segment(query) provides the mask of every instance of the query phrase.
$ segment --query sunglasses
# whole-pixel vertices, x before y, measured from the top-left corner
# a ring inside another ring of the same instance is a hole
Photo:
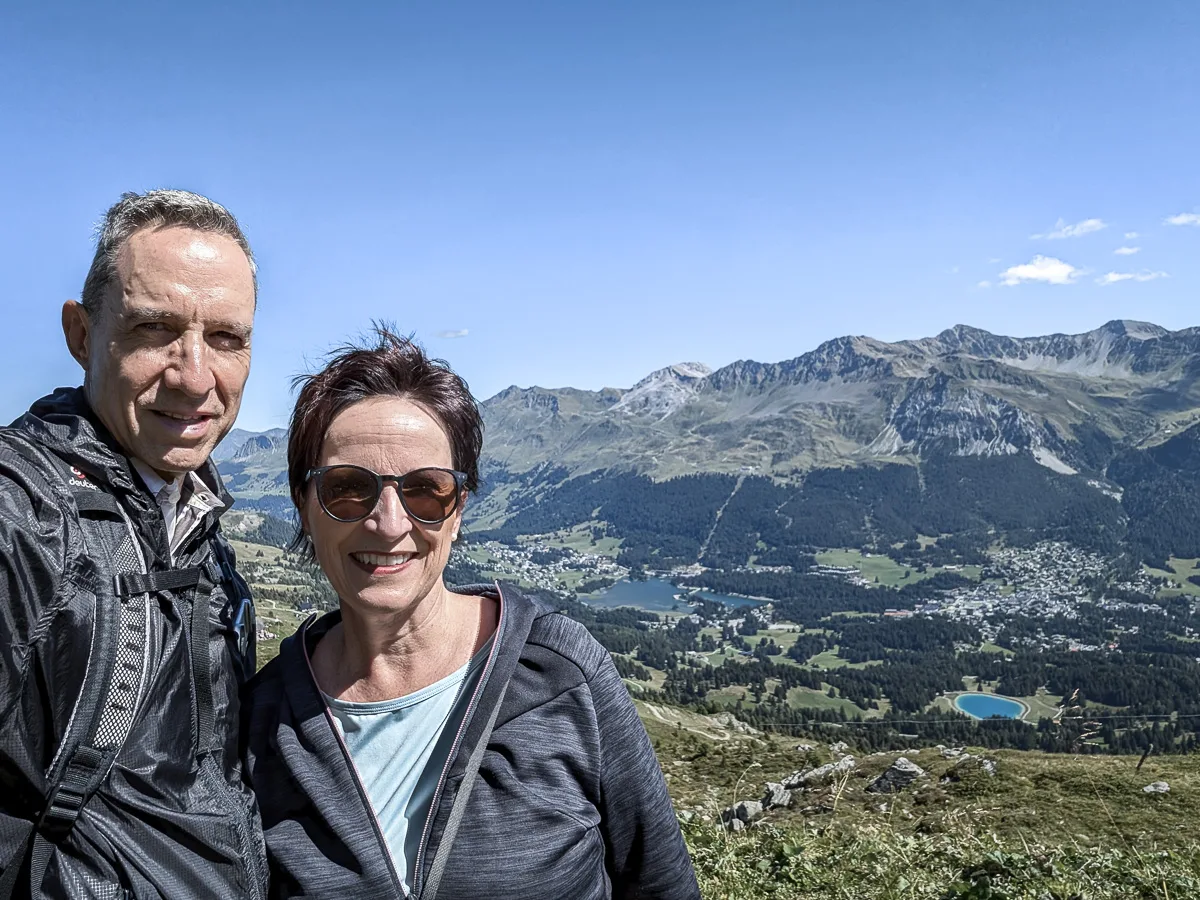
[[[401,504],[411,518],[424,524],[439,524],[453,515],[460,505],[461,492],[467,476],[464,472],[435,467],[418,468],[402,475],[381,475],[363,467],[348,464],[314,468],[307,473],[306,480],[314,483],[318,502],[327,515],[340,522],[357,522],[369,516],[378,503],[386,482],[396,483]]]

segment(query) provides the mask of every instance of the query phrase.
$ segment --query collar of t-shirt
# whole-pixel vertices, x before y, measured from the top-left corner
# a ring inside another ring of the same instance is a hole
[[[176,551],[200,524],[206,514],[222,507],[222,502],[195,472],[186,473],[169,482],[147,465],[138,459],[131,459],[131,463],[155,499],[163,515],[167,531],[172,560]]]

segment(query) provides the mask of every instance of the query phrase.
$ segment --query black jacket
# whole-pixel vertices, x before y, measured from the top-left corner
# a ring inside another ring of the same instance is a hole
[[[419,898],[436,856],[467,761],[505,684],[507,688],[440,885],[439,900],[518,898],[525,900],[599,900],[610,897],[695,900],[700,894],[664,780],[643,725],[607,651],[576,622],[506,585],[465,588],[460,591],[490,594],[501,603],[497,636],[433,803],[416,864],[414,894]],[[403,896],[386,844],[312,675],[309,657],[318,640],[341,616],[338,611],[306,624],[282,645],[281,653],[248,686],[248,771],[261,808],[270,863],[272,897],[355,897],[394,898]]]
[[[171,593],[152,595],[149,642],[155,662],[127,740],[111,771],[51,860],[42,886],[46,896],[58,898],[256,898],[265,894],[265,857],[255,801],[243,782],[238,748],[239,686],[247,677],[228,619],[230,603],[245,586],[219,582],[210,596],[208,637],[214,731],[203,737],[197,731],[189,614]],[[114,602],[109,560],[92,558],[85,549],[78,517],[62,503],[62,473],[23,448],[18,433],[65,461],[99,489],[112,495],[130,517],[152,571],[170,569],[165,525],[161,512],[117,445],[94,418],[80,389],[60,389],[0,433],[0,868],[15,856],[46,801],[47,771],[83,684],[95,605]],[[176,568],[202,565],[222,543],[216,514],[210,514],[176,555]],[[199,475],[230,504],[211,462]],[[197,759],[202,738],[208,751]],[[27,879],[16,896],[28,894]]]

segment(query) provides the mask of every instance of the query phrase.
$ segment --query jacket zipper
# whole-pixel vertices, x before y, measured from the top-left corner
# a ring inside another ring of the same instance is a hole
[[[411,895],[405,890],[402,879],[398,875],[393,856],[384,836],[381,824],[371,804],[360,775],[317,682],[305,638],[307,634],[307,628],[315,618],[314,614],[304,625],[301,646],[313,685],[320,697],[326,720],[334,735],[349,767],[350,773],[360,799],[369,816],[378,842],[383,852],[389,873],[400,896],[408,899]]]
[[[384,836],[381,825],[368,797],[360,775],[316,680],[306,640],[301,640],[301,647],[312,682],[321,700],[326,719],[346,760],[360,800],[367,811],[378,842],[383,851],[394,884],[405,899],[419,896],[417,888],[422,878],[422,867],[432,822],[440,800],[450,768],[458,752],[467,726],[476,707],[482,688],[486,683],[499,648],[499,640],[505,616],[505,606],[501,598],[494,642],[488,659],[472,694],[468,707],[458,728],[452,745],[439,777],[422,832],[414,865],[413,892],[406,891],[397,873],[393,856]],[[305,623],[304,632],[315,618],[315,614]]]
[[[418,847],[414,869],[413,887],[415,896],[421,896],[417,890],[422,881],[423,863],[432,823],[451,767],[458,753],[466,729],[476,708],[480,694],[486,683],[499,647],[499,640],[504,622],[505,612],[505,605],[498,589],[500,609],[493,644],[483,671],[476,685],[445,762],[432,798]]]
[[[231,825],[243,855],[243,870],[241,874],[246,878],[252,900],[260,900],[263,896],[263,885],[266,878],[261,866],[266,847],[260,846],[256,847],[248,832],[247,811],[233,793],[222,772],[215,770],[211,758],[206,755],[198,760],[199,772],[210,784],[231,816]],[[212,557],[210,528],[195,528],[191,537],[194,543],[195,534],[207,535],[201,542],[205,549],[205,562]],[[175,555],[171,554],[171,567],[175,568]],[[193,706],[195,703],[195,686],[193,686]],[[198,599],[193,595],[193,604]],[[211,670],[206,675],[211,679]],[[211,641],[211,634],[205,637]],[[205,520],[204,525],[212,525]],[[211,615],[211,609],[206,611]],[[186,627],[183,633],[187,635]],[[204,738],[198,735],[200,741]]]

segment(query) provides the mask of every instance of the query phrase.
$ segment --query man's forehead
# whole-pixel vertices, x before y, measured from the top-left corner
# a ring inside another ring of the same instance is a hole
[[[249,262],[242,247],[232,238],[219,232],[206,231],[185,226],[151,226],[138,229],[124,241],[118,253],[118,267],[122,262],[136,266],[158,263],[167,265],[217,263],[224,261],[232,265],[241,264],[249,271]]]
[[[130,237],[119,251],[116,268],[118,277],[113,284],[117,309],[125,313],[153,309],[191,316],[200,311],[199,306],[224,316],[245,320],[252,319],[255,306],[254,282],[248,259],[236,241],[222,234],[181,227],[142,229]]]

